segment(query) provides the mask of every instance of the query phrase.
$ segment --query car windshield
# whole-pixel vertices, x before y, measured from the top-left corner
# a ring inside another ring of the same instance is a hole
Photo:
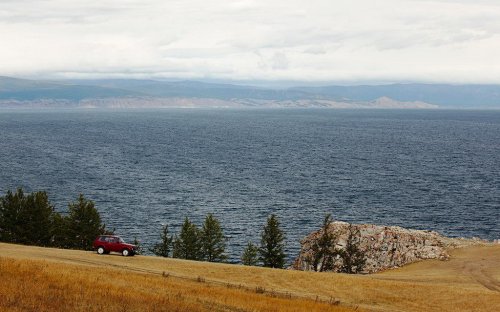
[[[125,243],[125,241],[120,237],[117,238],[119,243]]]

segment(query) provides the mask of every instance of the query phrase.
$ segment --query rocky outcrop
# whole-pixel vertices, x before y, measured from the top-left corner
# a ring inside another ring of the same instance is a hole
[[[366,261],[362,273],[372,273],[401,266],[406,264],[425,259],[436,259],[445,260],[449,259],[448,249],[474,244],[486,243],[486,241],[474,239],[449,238],[432,231],[428,231],[408,229],[396,226],[382,226],[367,224],[352,224],[351,231],[360,232],[357,236],[357,243],[360,250],[364,253]],[[293,265],[293,269],[302,270],[313,270],[312,261],[314,250],[313,245],[316,244],[324,231],[320,230],[307,235],[301,242],[301,251]],[[336,221],[330,224],[328,231],[336,237],[335,244],[330,248],[341,252],[345,248],[350,231],[348,223]],[[343,261],[339,255],[336,259],[333,271],[339,271]]]

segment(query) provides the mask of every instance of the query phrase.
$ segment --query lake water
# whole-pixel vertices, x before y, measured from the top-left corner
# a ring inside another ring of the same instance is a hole
[[[320,226],[325,213],[332,213],[335,219],[358,223],[371,223],[434,230],[450,236],[476,236],[488,239],[500,238],[500,111],[355,110],[289,109],[269,110],[166,109],[162,110],[136,110],[0,111],[0,189],[3,195],[7,190],[22,187],[29,191],[46,190],[57,211],[64,211],[80,192],[94,201],[108,227],[130,240],[135,236],[147,246],[158,239],[162,224],[168,223],[176,233],[186,216],[200,225],[207,212],[219,218],[229,239],[229,254],[236,261],[248,240],[258,243],[260,233],[268,215],[274,213],[278,216],[287,235],[287,250],[290,260],[298,254],[300,239]]]

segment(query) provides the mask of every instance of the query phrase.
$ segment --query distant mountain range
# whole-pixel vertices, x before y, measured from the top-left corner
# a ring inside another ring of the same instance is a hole
[[[500,109],[500,85],[457,85],[435,84],[403,84],[311,87],[294,87],[286,89],[274,89],[249,86],[191,81],[172,81],[116,79],[53,81],[19,79],[8,77],[0,77],[0,107],[16,108],[21,107],[189,107],[330,107],[353,108],[479,108]]]

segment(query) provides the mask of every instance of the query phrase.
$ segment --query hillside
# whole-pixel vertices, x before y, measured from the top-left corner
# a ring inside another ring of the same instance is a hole
[[[496,109],[500,108],[500,85],[457,85],[435,84],[399,84],[343,86],[301,87],[277,89],[243,85],[189,81],[140,80],[128,79],[68,80],[55,81],[30,80],[7,77],[0,77],[0,108],[39,107],[102,107],[106,108],[127,107],[131,108],[156,107],[319,107],[342,108],[469,108]]]
[[[428,260],[412,264],[399,269],[371,275],[352,275],[281,270],[223,264],[218,264],[142,256],[124,258],[118,255],[99,256],[90,252],[0,244],[0,292],[5,295],[0,298],[0,310],[9,311],[36,310],[112,310],[219,311],[346,311],[353,309],[375,311],[494,311],[500,304],[500,245],[479,246],[453,250],[449,261]]]
[[[500,86],[496,85],[458,85],[436,84],[389,84],[387,85],[371,85],[347,86],[302,87],[292,88],[292,90],[316,94],[319,96],[347,98],[356,101],[372,101],[380,98],[385,97],[401,102],[421,102],[439,105],[440,107],[461,108],[500,108]]]
[[[74,101],[78,101],[89,98],[110,98],[134,96],[142,96],[145,95],[138,92],[123,89],[98,86],[79,85],[68,83],[34,80],[19,79],[8,77],[0,77],[0,100],[29,101],[35,101],[45,99]]]

